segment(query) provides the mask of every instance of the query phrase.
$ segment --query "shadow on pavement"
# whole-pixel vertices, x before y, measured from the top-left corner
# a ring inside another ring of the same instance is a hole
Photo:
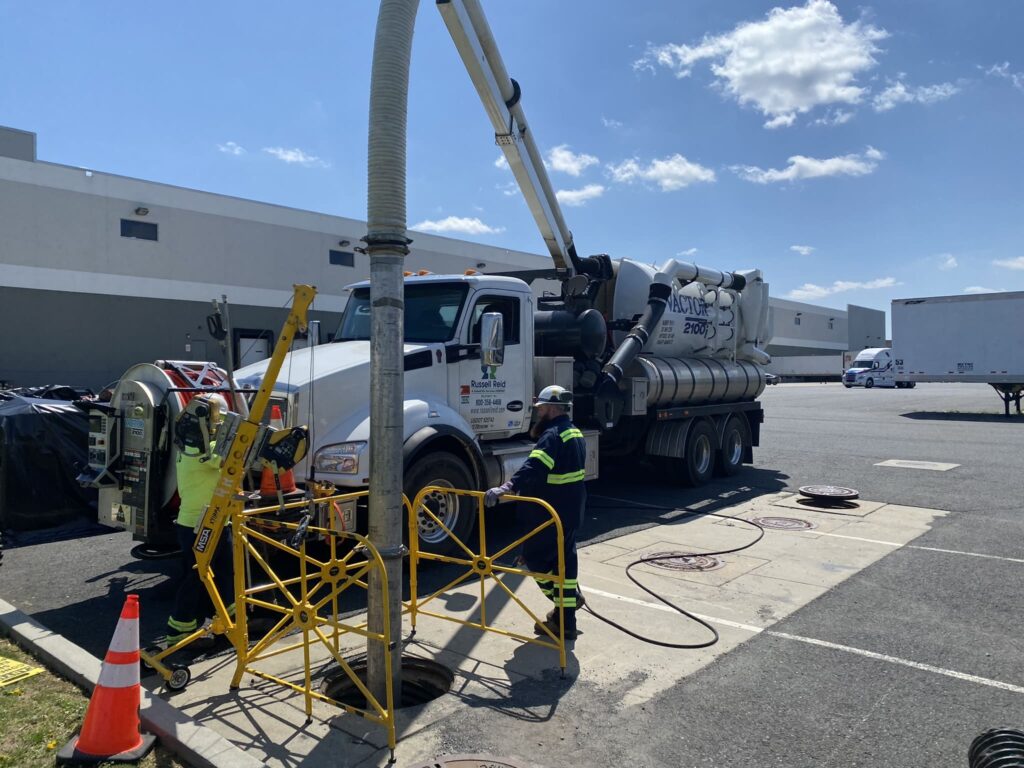
[[[931,411],[915,411],[901,414],[901,417],[915,420],[956,421],[986,423],[1006,423],[1014,420],[1021,421],[1024,417],[1018,414],[1012,414],[1008,417],[1001,413],[978,413]]]

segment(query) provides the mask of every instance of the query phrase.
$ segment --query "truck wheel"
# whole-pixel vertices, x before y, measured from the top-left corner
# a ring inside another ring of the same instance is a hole
[[[844,388],[852,388],[853,385],[851,384],[843,384]]]
[[[734,416],[729,419],[725,427],[722,438],[722,445],[718,452],[716,472],[722,476],[733,476],[742,468],[744,449],[750,444],[749,429],[745,416]]]
[[[916,387],[916,382],[907,382],[905,386],[909,389],[912,389]]]
[[[716,438],[715,431],[707,421],[699,420],[691,428],[687,439],[686,454],[683,460],[685,481],[690,485],[696,487],[706,484],[711,478],[714,470],[716,452],[715,447]]]
[[[422,488],[429,486],[437,486],[454,489],[473,490],[475,485],[472,475],[462,460],[449,452],[433,452],[420,457],[405,472],[404,491],[411,503]],[[436,491],[429,494],[424,500],[424,505],[457,537],[465,543],[475,526],[477,509],[475,498]],[[443,528],[425,513],[413,510],[417,517],[419,544],[421,551],[444,555],[464,553]]]
[[[866,389],[868,389],[873,388],[874,384],[873,378],[868,377],[870,378],[867,378],[864,385]]]

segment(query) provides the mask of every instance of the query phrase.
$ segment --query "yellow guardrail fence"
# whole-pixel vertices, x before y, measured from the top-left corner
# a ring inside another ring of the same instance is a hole
[[[488,553],[486,524],[483,492],[436,486],[422,488],[412,504],[413,514],[409,514],[410,600],[404,604],[414,632],[421,614],[557,650],[563,675],[566,668],[563,607],[565,586],[564,539],[560,518],[551,506],[541,499],[511,495],[504,496],[502,501],[514,501],[536,505],[548,513],[548,519],[493,554]],[[475,549],[456,536],[424,502],[432,494],[448,494],[476,499],[478,541]],[[530,608],[503,581],[502,576],[520,576],[553,581],[558,594],[559,630],[556,636]],[[558,561],[556,574],[543,574],[498,562],[525,542],[551,527],[555,528]],[[488,581],[492,581],[539,626],[543,627],[546,634],[539,637],[530,637],[495,626],[488,619],[486,601]],[[479,581],[479,620],[473,621],[429,610],[423,607],[475,576]],[[422,598],[418,594],[418,569],[421,561],[433,561],[463,566],[468,569],[440,589]],[[424,514],[448,534],[465,556],[440,555],[420,550],[417,517]]]
[[[369,494],[367,490],[232,512],[235,611],[228,621],[218,613],[210,627],[194,632],[196,638],[206,634],[226,634],[234,646],[237,661],[230,687],[238,687],[245,672],[302,694],[307,716],[311,716],[313,700],[325,702],[386,727],[390,751],[394,753],[396,738],[390,652],[384,654],[386,687],[384,700],[377,699],[344,657],[343,637],[353,635],[389,646],[390,628],[389,612],[384,611],[382,632],[370,632],[366,623],[351,623],[338,617],[344,612],[343,599],[347,590],[369,590],[370,572],[377,571],[384,604],[388,604],[389,586],[382,556],[369,539],[343,527],[342,506],[354,506]],[[366,702],[362,707],[337,700],[317,689],[320,680],[314,681],[313,667],[326,661],[319,647],[334,661]],[[253,665],[296,651],[302,651],[302,680],[297,682]],[[191,637],[157,654],[143,653],[143,660],[169,682],[182,665],[165,665],[162,659],[196,639]],[[259,609],[279,617],[260,638],[250,638],[249,609]],[[326,553],[317,558],[307,552],[307,540],[321,540]],[[369,595],[350,602],[361,608]],[[182,688],[189,681],[187,677],[175,688]]]

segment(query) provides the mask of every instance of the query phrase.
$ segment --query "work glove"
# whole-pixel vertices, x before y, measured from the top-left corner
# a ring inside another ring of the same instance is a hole
[[[500,486],[492,488],[486,491],[485,496],[485,506],[489,508],[497,505],[501,497],[511,491],[511,482],[507,482]]]

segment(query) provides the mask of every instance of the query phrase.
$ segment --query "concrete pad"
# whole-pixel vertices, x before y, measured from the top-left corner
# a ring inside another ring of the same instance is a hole
[[[585,611],[578,615],[580,637],[568,647],[567,679],[561,679],[558,651],[421,614],[407,653],[440,661],[457,674],[452,691],[432,703],[396,713],[399,764],[410,764],[411,756],[445,752],[445,721],[466,707],[482,707],[497,715],[536,724],[537,742],[560,739],[572,714],[553,715],[559,697],[570,685],[590,685],[623,707],[640,706],[827,591],[864,567],[893,551],[895,547],[838,537],[846,535],[905,544],[927,529],[940,512],[861,501],[853,515],[800,506],[792,494],[767,494],[717,511],[738,517],[783,516],[807,519],[819,527],[809,532],[769,530],[751,549],[723,556],[724,568],[705,572],[673,571],[646,564],[631,571],[645,586],[683,608],[710,621],[721,637],[711,648],[684,650],[642,645]],[[234,664],[231,654],[194,665],[194,681],[186,691],[171,698],[176,705],[270,766],[380,766],[387,760],[386,730],[370,722],[315,701],[312,720],[307,722],[302,697],[274,684],[245,675],[240,691],[226,690]],[[679,514],[669,522],[580,549],[580,581],[590,607],[609,619],[665,642],[701,644],[712,636],[705,627],[673,611],[627,579],[624,567],[638,557],[658,551],[705,552],[739,546],[757,533],[736,520]],[[533,638],[533,620],[504,590],[489,581],[484,603],[490,625]],[[479,620],[480,583],[474,578],[423,607],[464,620]],[[529,577],[503,576],[503,583],[539,618],[550,606]],[[257,667],[289,679],[301,679],[301,652],[257,662]],[[321,675],[331,656],[323,647],[313,647],[310,669]],[[361,652],[366,641],[351,633],[342,642],[342,651]],[[406,636],[410,633],[409,615],[404,616]]]
[[[934,471],[949,471],[962,465],[951,463],[911,460],[890,459],[880,462],[874,464],[873,466],[923,470]]]

